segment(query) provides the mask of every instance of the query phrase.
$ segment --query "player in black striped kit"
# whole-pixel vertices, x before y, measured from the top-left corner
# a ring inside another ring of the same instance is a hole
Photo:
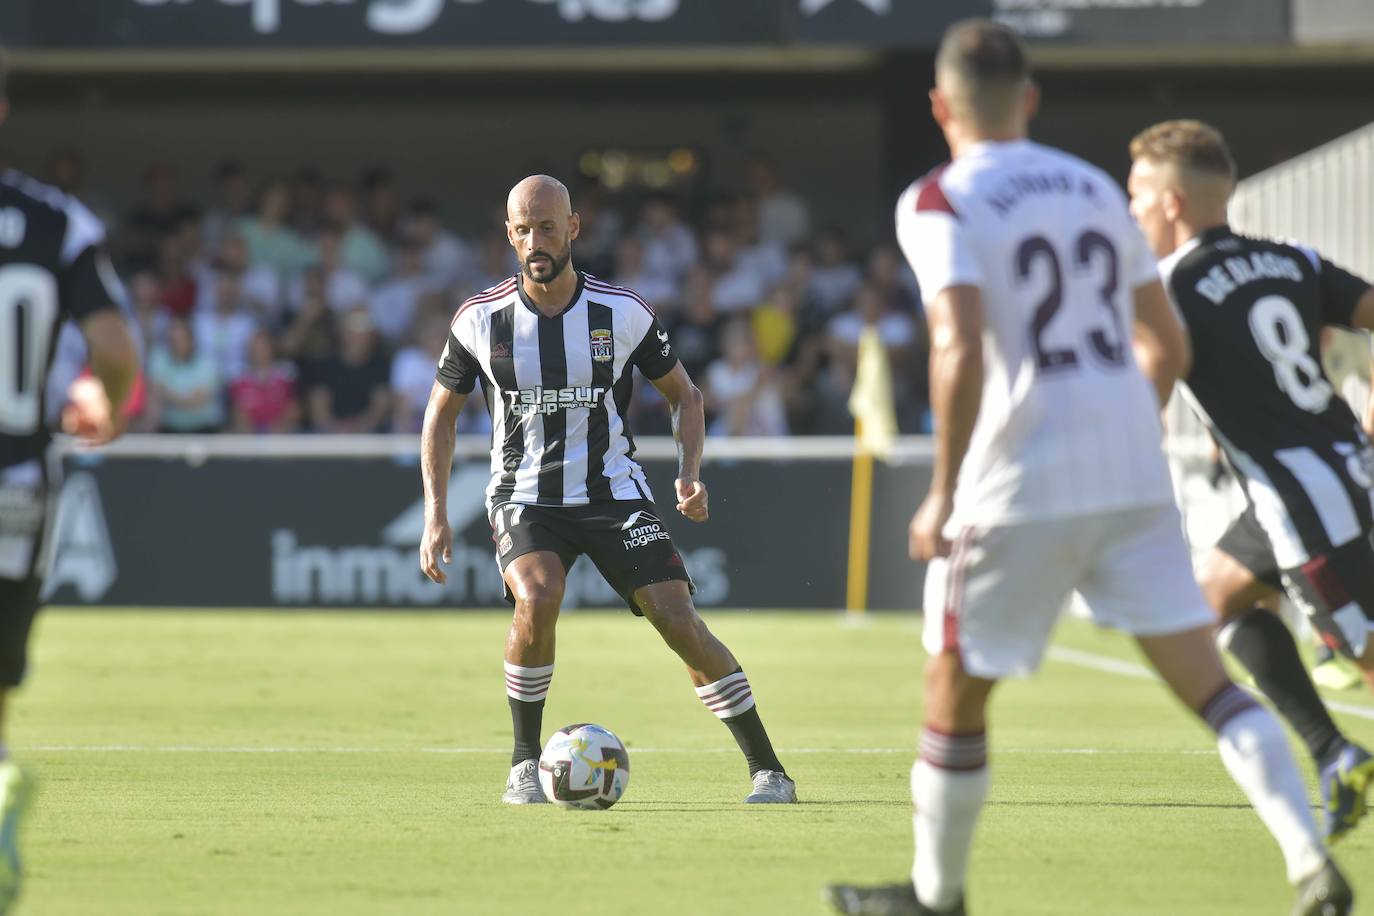
[[[1338,839],[1366,813],[1366,793],[1374,782],[1374,757],[1340,733],[1318,695],[1286,626],[1258,603],[1283,589],[1306,614],[1326,645],[1354,659],[1372,685],[1374,680],[1374,452],[1351,408],[1323,375],[1319,348],[1323,325],[1374,329],[1374,287],[1302,246],[1242,236],[1228,227],[1225,209],[1235,181],[1235,165],[1219,131],[1195,121],[1172,121],[1150,127],[1132,142],[1131,207],[1161,261],[1161,274],[1188,327],[1196,356],[1182,390],[1211,430],[1246,493],[1248,506],[1211,552],[1198,573],[1203,592],[1224,623],[1220,640],[1244,665],[1305,742],[1320,771],[1328,837]]]
[[[427,522],[421,546],[421,568],[435,582],[447,580],[440,564],[451,560],[452,533],[445,514],[457,416],[479,380],[493,418],[492,475],[486,498],[508,599],[516,606],[505,653],[505,677],[514,730],[512,765],[503,801],[514,804],[546,802],[537,775],[543,707],[553,675],[555,629],[568,569],[579,555],[586,555],[637,615],[645,616],[686,664],[700,699],[729,727],[746,758],[754,787],[746,803],[794,803],[795,783],[783,771],[759,717],[749,682],[733,655],[710,632],[693,607],[691,579],[655,505],[635,454],[626,416],[636,367],[663,395],[671,409],[680,458],[676,489],[678,512],[696,523],[708,518],[708,493],[698,476],[705,435],[702,397],[677,359],[666,332],[640,296],[574,270],[570,251],[580,227],[564,185],[542,174],[521,181],[507,200],[507,235],[519,258],[522,273],[464,302],[454,318],[425,417],[421,451]]]
[[[103,226],[81,203],[14,170],[0,172],[0,724],[9,692],[24,680],[31,623],[38,612],[61,469],[46,419],[45,387],[59,331],[66,320],[76,321],[86,342],[93,379],[79,381],[72,389],[72,402],[63,412],[63,428],[94,445],[112,440],[121,431],[120,410],[137,374],[137,351],[119,307],[123,292],[105,254]],[[20,869],[16,839],[17,824],[32,789],[29,775],[12,761],[0,740],[0,913],[7,912],[19,889]],[[3,66],[0,62],[0,123],[8,113]]]

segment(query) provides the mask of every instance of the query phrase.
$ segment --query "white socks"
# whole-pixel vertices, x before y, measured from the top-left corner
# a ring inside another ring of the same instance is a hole
[[[986,734],[953,736],[925,728],[920,737],[920,755],[911,771],[911,786],[914,805],[915,854],[912,877],[918,899],[926,906],[938,910],[952,907],[962,898],[974,829],[989,788],[990,776],[986,761]]]
[[[505,661],[504,665],[507,691],[509,697],[522,702],[538,702],[545,699],[549,691],[553,675],[554,665],[531,667],[523,667]]]
[[[1216,728],[1219,752],[1225,766],[1279,844],[1286,862],[1288,881],[1295,884],[1311,875],[1323,866],[1327,854],[1307,801],[1307,788],[1295,762],[1282,728],[1272,715],[1232,685],[1228,690],[1241,694],[1250,704],[1236,710]],[[1221,694],[1203,709],[1210,725],[1213,719],[1206,713],[1221,699]]]
[[[695,688],[695,692],[709,710],[722,720],[729,719],[742,714],[755,707],[755,701],[747,678],[741,670],[709,684]]]

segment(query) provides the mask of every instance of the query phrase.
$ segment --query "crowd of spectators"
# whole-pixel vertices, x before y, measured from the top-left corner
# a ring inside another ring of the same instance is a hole
[[[112,250],[147,352],[145,381],[131,425],[136,432],[417,432],[450,318],[459,302],[518,271],[497,214],[491,213],[490,229],[469,238],[450,231],[434,198],[401,199],[388,172],[372,169],[353,182],[333,182],[307,168],[288,181],[250,175],[236,162],[225,162],[214,173],[214,200],[192,202],[182,195],[175,170],[163,164],[148,169],[140,201],[125,213],[106,213]],[[686,201],[668,194],[606,196],[594,184],[572,189],[583,224],[573,257],[578,268],[636,290],[652,305],[675,340],[680,359],[705,393],[712,435],[844,434],[854,427],[846,409],[862,329],[875,326],[892,360],[900,428],[911,433],[927,428],[925,324],[911,271],[892,245],[856,252],[838,228],[815,228],[805,197],[780,185],[771,159],[754,156],[738,190]],[[633,423],[644,434],[668,432],[668,419],[652,386],[637,386]],[[50,180],[84,199],[79,164],[60,160]],[[461,433],[489,430],[485,407],[475,397],[459,422]],[[67,336],[58,350],[79,365],[80,337]]]

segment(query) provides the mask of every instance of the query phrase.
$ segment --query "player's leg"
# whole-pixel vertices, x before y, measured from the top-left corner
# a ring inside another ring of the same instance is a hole
[[[687,666],[691,680],[701,701],[729,728],[746,760],[755,789],[745,800],[750,803],[786,803],[795,801],[795,786],[777,757],[761,718],[748,678],[729,649],[714,636],[695,609],[687,581],[673,579],[642,586],[633,591],[634,604]]]
[[[1306,788],[1279,722],[1226,676],[1207,626],[1171,634],[1137,637],[1146,657],[1184,703],[1216,733],[1219,753],[1230,775],[1246,795],[1283,852],[1289,882],[1299,886],[1295,914],[1344,916],[1353,904],[1353,892],[1328,855],[1306,801]]]
[[[1326,644],[1354,660],[1368,680],[1374,685],[1374,588],[1374,547],[1367,537],[1360,537],[1314,558],[1298,568],[1284,570],[1283,577],[1292,601],[1305,613]],[[1320,776],[1328,836],[1334,840],[1343,836],[1362,819],[1368,809],[1368,795],[1374,787],[1374,754],[1348,740],[1321,765]]]
[[[514,611],[506,642],[505,657],[505,675],[515,734],[512,764],[538,758],[542,745],[540,734],[543,707],[553,676],[556,625],[565,586],[566,574],[562,559],[553,551],[537,551],[519,556],[508,565],[504,573],[506,586],[514,602]]]
[[[1249,799],[1283,851],[1290,881],[1302,884],[1302,894],[1322,883],[1323,870],[1328,868],[1328,857],[1306,801],[1305,785],[1278,721],[1226,675],[1213,639],[1213,618],[1194,580],[1190,560],[1173,505],[1114,513],[1111,527],[1103,531],[1101,553],[1079,588],[1096,620],[1134,634],[1145,655],[1179,698],[1213,730],[1225,766]]]
[[[544,704],[554,673],[555,631],[568,570],[578,554],[565,535],[559,516],[550,510],[516,504],[497,506],[491,518],[507,600],[515,607],[506,642],[504,665],[506,688],[513,726],[512,764],[503,801],[514,804],[546,802],[538,781],[537,762],[542,749],[541,732]]]
[[[1075,521],[1056,520],[965,533],[956,540],[951,555],[931,562],[926,574],[923,644],[929,654],[924,673],[923,718],[918,757],[911,771],[915,849],[911,876],[899,884],[871,887],[833,885],[827,891],[831,903],[843,913],[962,914],[973,835],[990,786],[986,732],[986,703],[997,679],[1028,675],[1037,668],[1056,620],[1084,564],[1072,536]]]
[[[1196,576],[1204,598],[1222,623],[1217,641],[1245,667],[1259,688],[1301,738],[1319,769],[1327,765],[1347,743],[1330,715],[1302,661],[1295,639],[1287,625],[1261,602],[1275,594],[1279,575],[1261,531],[1250,531],[1243,515],[1205,558]]]
[[[42,576],[47,565],[48,538],[55,509],[55,495],[59,480],[57,467],[43,460],[34,460],[0,470],[0,565],[0,913],[6,912],[19,890],[21,872],[17,842],[19,822],[32,796],[32,778],[10,758],[4,742],[8,693],[22,682],[27,666],[27,651],[32,622],[41,605]]]
[[[36,576],[23,580],[0,579],[0,913],[6,912],[19,890],[21,868],[17,840],[19,823],[31,799],[32,778],[9,757],[4,740],[8,693],[21,682],[26,668],[27,644],[32,620],[38,609],[41,582]]]
[[[696,610],[691,597],[694,587],[682,558],[651,501],[624,501],[589,514],[579,527],[577,544],[636,615],[645,616],[687,666],[698,697],[729,729],[746,758],[754,790],[745,800],[750,803],[794,803],[795,787],[778,760],[758,712],[750,682],[731,652],[712,634]]]

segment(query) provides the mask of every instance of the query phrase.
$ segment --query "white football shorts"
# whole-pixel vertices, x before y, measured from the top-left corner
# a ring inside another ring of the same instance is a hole
[[[1095,622],[1138,636],[1167,635],[1216,623],[1197,585],[1177,508],[1170,504],[960,531],[954,540],[951,555],[931,562],[925,584],[924,646],[932,654],[957,649],[968,674],[987,679],[1030,675],[1038,667],[1057,620],[1072,594],[1077,590]]]

